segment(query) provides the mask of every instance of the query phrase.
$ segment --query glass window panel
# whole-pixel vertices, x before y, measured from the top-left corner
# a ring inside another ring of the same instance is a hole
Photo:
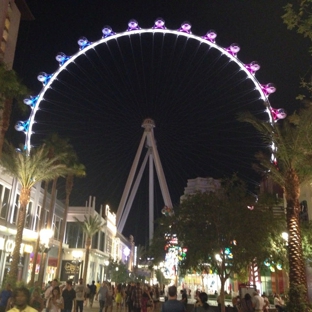
[[[7,188],[5,188],[2,204],[0,218],[5,219],[7,218],[8,210],[9,200],[10,190]]]

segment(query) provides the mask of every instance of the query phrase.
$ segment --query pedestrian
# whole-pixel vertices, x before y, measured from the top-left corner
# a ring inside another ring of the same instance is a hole
[[[261,296],[260,297],[258,291],[254,291],[252,301],[254,309],[255,312],[263,312],[264,304],[265,306],[264,300]]]
[[[14,307],[11,309],[7,311],[10,312],[22,312],[20,311],[27,312],[37,312],[37,310],[36,310],[29,305],[30,299],[30,293],[28,289],[26,287],[22,286],[23,287],[16,288],[13,292],[12,296],[14,303]]]
[[[120,284],[118,284],[116,288],[115,298],[116,306],[116,310],[117,312],[121,311],[122,304],[123,298],[123,294],[122,285]],[[145,312],[147,311],[142,311]]]
[[[59,286],[57,286],[52,290],[52,294],[50,298],[49,297],[48,307],[50,312],[62,312],[60,311],[64,309],[64,303],[63,298],[61,295],[60,289]]]
[[[30,302],[30,306],[37,310],[39,312],[41,312],[43,310],[44,306],[44,300],[41,295],[40,289],[39,287],[34,289],[33,290],[31,294]]]
[[[62,291],[62,295],[64,303],[64,310],[61,312],[72,312],[72,310],[76,311],[76,293],[72,286],[72,280],[68,280],[66,283],[65,289]]]
[[[241,305],[240,305],[241,307],[240,312],[253,312],[254,310],[253,303],[252,305],[251,295],[248,293],[246,293],[244,297],[241,301]]]
[[[240,296],[235,296],[237,297],[233,297],[232,300],[233,310],[234,308],[235,312],[238,312],[240,309]]]
[[[207,303],[208,299],[208,297],[207,293],[203,292],[200,292],[198,295],[198,303],[194,306],[193,311],[194,312],[204,312],[209,311],[209,304]]]
[[[7,283],[5,289],[1,291],[0,296],[0,312],[5,312],[8,302],[9,298],[11,298],[13,293],[12,291],[11,284]]]
[[[156,285],[154,285],[153,289],[153,293],[154,309],[155,311],[159,311],[159,308],[158,308],[160,300],[160,293],[159,288],[157,283]]]
[[[132,282],[128,284],[126,291],[126,305],[128,308],[128,312],[132,312],[133,310],[133,302],[131,297],[132,295],[132,293],[135,287],[135,284]]]
[[[281,297],[277,294],[275,294],[274,299],[274,305],[278,311],[279,312],[283,312],[287,311],[285,309],[285,304]]]
[[[268,297],[267,297],[265,292],[263,292],[262,297],[264,299],[264,303],[263,312],[269,312],[270,304]]]
[[[108,289],[105,302],[105,312],[112,312],[113,306],[113,292],[112,288],[111,283],[107,283],[107,287]]]
[[[89,287],[90,291],[89,296],[89,306],[92,307],[94,299],[95,296],[97,292],[97,288],[95,284],[95,281],[93,280],[91,285]]]
[[[96,295],[96,301],[98,298],[99,302],[99,312],[104,312],[102,311],[105,306],[106,297],[107,297],[108,288],[105,282],[103,282],[99,290]]]
[[[77,285],[75,286],[76,298],[76,310],[74,311],[78,312],[78,310],[81,312],[83,312],[83,308],[85,297],[86,291],[85,293],[85,288],[86,288],[84,284],[83,285],[83,280],[84,279],[80,278]]]
[[[188,300],[187,295],[185,291],[183,291],[181,301],[184,305],[185,309],[187,308]]]
[[[145,285],[143,286],[141,307],[142,312],[147,312],[147,308],[149,304],[151,304],[153,309],[154,309],[154,304],[152,298],[151,298],[149,290],[147,285]]]
[[[46,312],[49,312],[48,307],[48,300],[51,296],[52,295],[52,291],[54,288],[54,287],[58,286],[58,280],[56,279],[54,279],[46,289],[44,293],[45,304],[46,308]]]
[[[168,300],[162,304],[162,308],[161,312],[184,312],[186,311],[184,306],[182,302],[177,300],[177,287],[175,286],[170,286],[168,289]]]
[[[141,306],[142,294],[142,290],[140,286],[140,282],[137,282],[135,287],[132,292],[131,299],[133,303],[133,306],[134,312],[141,312]]]

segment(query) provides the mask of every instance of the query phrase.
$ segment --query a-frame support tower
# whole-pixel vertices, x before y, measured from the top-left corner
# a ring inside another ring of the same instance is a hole
[[[154,164],[155,166],[157,175],[161,191],[165,206],[172,208],[172,204],[168,188],[163,170],[157,148],[154,136],[153,129],[156,125],[152,119],[145,119],[142,125],[144,132],[135,157],[126,183],[118,209],[116,218],[117,224],[117,230],[121,233],[124,227],[135,197],[137,191],[145,168],[148,160],[149,164],[149,239],[152,240],[154,229]],[[147,149],[147,151],[136,177],[135,182],[134,180],[144,144]]]

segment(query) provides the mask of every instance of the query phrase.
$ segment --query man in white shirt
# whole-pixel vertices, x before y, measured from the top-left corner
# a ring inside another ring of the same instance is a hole
[[[79,312],[83,312],[83,306],[85,298],[85,287],[83,283],[83,279],[81,278],[80,277],[79,282],[75,287],[76,297],[76,312],[78,312],[79,309],[81,311]]]
[[[253,306],[255,310],[253,311],[258,312],[263,312],[263,308],[265,305],[264,299],[260,296],[259,295],[259,294],[256,290],[253,294],[253,296],[252,300]]]

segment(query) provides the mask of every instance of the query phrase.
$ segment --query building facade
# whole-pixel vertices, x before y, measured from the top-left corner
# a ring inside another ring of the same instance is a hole
[[[45,270],[44,275],[44,282],[54,279],[57,266],[61,265],[61,280],[65,280],[68,278],[77,278],[82,275],[84,262],[85,250],[85,238],[74,217],[82,221],[85,215],[100,216],[103,222],[103,226],[101,230],[93,236],[87,276],[87,283],[93,280],[102,281],[106,278],[105,268],[108,264],[109,259],[117,260],[127,263],[130,256],[131,243],[122,234],[117,233],[116,222],[116,216],[110,209],[108,205],[101,207],[99,213],[95,209],[95,198],[90,198],[88,203],[83,207],[69,207],[69,211],[66,225],[65,238],[63,244],[63,252],[62,263],[58,264],[58,251],[61,239],[60,235],[60,231],[64,216],[64,203],[59,200],[55,201],[52,223],[53,236],[50,240],[46,263],[41,264],[41,258],[43,254],[39,252],[38,256],[35,260],[33,251],[39,234],[39,226],[44,194],[44,190],[39,182],[31,191],[30,201],[27,207],[27,214],[23,236],[23,243],[21,247],[21,254],[18,280],[23,280],[29,282],[33,266],[36,265],[35,274],[35,280],[39,279],[40,263]],[[6,174],[1,174],[0,180],[0,282],[9,271],[10,267],[11,254],[13,250],[16,232],[16,226],[19,206],[20,186],[15,179]],[[47,224],[51,200],[50,194],[47,194],[47,199],[43,214],[44,224]]]
[[[24,0],[2,0],[0,3],[0,35],[1,39],[0,48],[0,60],[7,65],[8,69],[12,69],[14,58],[15,52],[20,20],[33,20],[34,18]]]

